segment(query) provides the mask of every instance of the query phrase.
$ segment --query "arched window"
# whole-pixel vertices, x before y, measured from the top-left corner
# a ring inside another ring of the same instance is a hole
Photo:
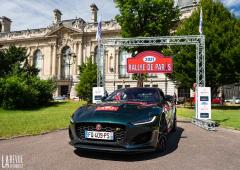
[[[69,46],[65,46],[62,50],[61,61],[61,77],[64,79],[68,79],[72,78],[70,76],[71,73],[70,72],[73,58],[70,47]]]
[[[38,69],[39,69],[39,73],[41,73],[42,69],[42,61],[43,57],[41,52],[39,49],[35,51],[33,59],[33,66]]]
[[[126,69],[127,65],[127,58],[130,58],[131,57],[131,53],[126,52],[128,51],[120,50],[119,57],[119,77],[122,78],[126,77],[127,79],[129,76],[129,74],[127,72],[127,67]]]

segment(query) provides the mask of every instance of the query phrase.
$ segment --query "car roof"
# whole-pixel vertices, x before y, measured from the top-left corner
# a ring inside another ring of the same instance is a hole
[[[160,88],[154,87],[129,87],[127,88],[123,88],[126,89],[151,89],[162,90]]]
[[[158,90],[162,91],[163,90],[157,87],[128,87],[126,88],[121,89],[123,90],[136,89],[136,90],[141,89],[153,89],[151,90],[155,89],[153,90]],[[120,89],[119,88],[119,90],[120,90]]]
[[[129,87],[127,88],[119,89],[120,91],[124,90],[122,91],[129,90],[135,90],[133,89],[137,90],[146,89],[155,90],[159,90],[163,93],[162,89],[161,89],[157,87]]]

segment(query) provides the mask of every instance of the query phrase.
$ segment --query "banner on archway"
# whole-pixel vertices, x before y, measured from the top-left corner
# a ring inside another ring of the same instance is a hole
[[[136,55],[135,57],[127,59],[127,72],[130,73],[172,73],[173,69],[173,62],[171,57],[167,57],[160,53],[155,51],[145,51]]]

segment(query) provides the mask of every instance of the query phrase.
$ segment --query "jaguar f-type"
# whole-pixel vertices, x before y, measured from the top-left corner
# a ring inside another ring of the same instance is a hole
[[[176,108],[174,99],[168,96],[165,97],[161,89],[157,88],[137,88],[129,88],[117,90],[104,99],[101,103],[93,104],[88,104],[77,109],[70,119],[69,132],[70,142],[75,148],[80,149],[117,152],[137,152],[160,151],[166,151],[167,134],[172,131],[176,131]]]

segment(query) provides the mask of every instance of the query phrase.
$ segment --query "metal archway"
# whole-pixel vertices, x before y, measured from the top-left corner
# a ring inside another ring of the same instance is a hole
[[[112,47],[126,47],[147,46],[158,46],[171,45],[169,46],[178,45],[196,45],[196,81],[197,87],[205,87],[205,36],[203,35],[187,35],[183,36],[170,36],[150,37],[146,37],[124,38],[110,38],[101,40],[100,45],[100,47],[98,53],[98,70],[97,81],[97,85],[99,88],[101,84],[104,88],[105,86],[105,61],[104,56],[105,48],[109,46]],[[102,68],[100,67],[100,63],[102,63]]]

